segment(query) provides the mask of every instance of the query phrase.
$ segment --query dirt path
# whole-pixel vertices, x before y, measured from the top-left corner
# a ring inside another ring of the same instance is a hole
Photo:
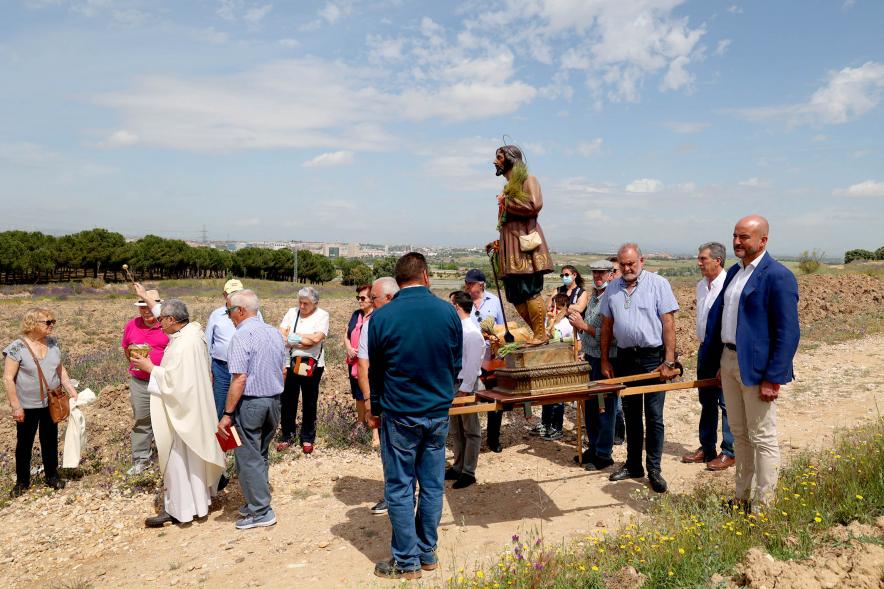
[[[238,532],[232,527],[241,498],[235,489],[225,495],[205,522],[157,531],[142,528],[143,518],[153,512],[153,497],[126,498],[74,482],[61,494],[39,496],[36,492],[0,511],[0,586],[46,586],[60,581],[87,580],[97,587],[191,586],[334,587],[391,586],[372,576],[373,562],[389,555],[389,519],[370,515],[368,509],[382,494],[381,468],[375,457],[320,448],[308,459],[297,453],[270,470],[279,525],[265,530]],[[443,567],[424,578],[440,585],[460,566],[469,566],[501,549],[512,534],[541,529],[548,543],[584,534],[603,526],[612,529],[637,511],[633,493],[647,489],[639,481],[609,482],[605,475],[588,473],[572,465],[573,438],[554,443],[527,438],[521,417],[504,421],[504,453],[482,453],[478,472],[479,484],[461,491],[448,490],[441,526],[439,549]],[[800,354],[796,360],[797,381],[783,389],[779,410],[780,438],[784,457],[798,449],[830,444],[836,431],[880,416],[879,408],[884,405],[884,334],[852,342],[820,347]],[[696,431],[699,407],[694,393],[675,393],[666,400],[667,427],[663,471],[673,492],[687,492],[696,481],[708,477],[733,477],[732,472],[710,474],[697,465],[681,465],[679,455],[697,447]],[[625,446],[615,448],[615,460],[624,459]]]

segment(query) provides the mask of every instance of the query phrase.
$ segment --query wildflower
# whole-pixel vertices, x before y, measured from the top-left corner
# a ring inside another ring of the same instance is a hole
[[[679,546],[678,551],[680,555],[684,555],[685,553],[685,549]]]
[[[822,521],[821,517],[818,516],[814,518],[814,521],[818,523],[821,523]]]
[[[668,576],[673,576],[674,574],[675,573],[671,570],[668,571]]]
[[[784,511],[781,512],[783,516],[788,516],[788,512]]]
[[[858,494],[854,497],[859,500],[863,500],[865,498],[862,495]]]
[[[592,571],[597,572],[599,571],[599,567],[596,565],[594,565],[591,567]]]
[[[512,542],[514,543],[518,543],[519,541],[519,536],[518,534],[514,534],[512,537]]]
[[[476,577],[480,578],[484,578],[484,572],[480,570],[476,573]]]

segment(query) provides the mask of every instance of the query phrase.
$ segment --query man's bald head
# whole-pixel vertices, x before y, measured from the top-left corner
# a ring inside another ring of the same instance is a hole
[[[766,218],[759,215],[750,215],[740,219],[735,226],[733,236],[733,247],[735,256],[740,258],[744,266],[750,263],[762,254],[765,250],[769,232],[769,224]]]

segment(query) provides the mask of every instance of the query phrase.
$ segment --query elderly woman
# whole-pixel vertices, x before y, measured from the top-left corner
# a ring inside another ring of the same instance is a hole
[[[217,420],[211,383],[209,358],[202,328],[199,323],[191,322],[186,305],[181,300],[173,299],[163,303],[157,314],[162,330],[170,339],[160,364],[155,365],[149,356],[130,359],[133,365],[149,376],[150,412],[164,486],[163,510],[156,516],[148,517],[145,521],[146,527],[161,527],[166,523],[184,523],[206,516],[225,465],[225,459],[215,437]]]
[[[356,403],[357,411],[357,423],[364,423],[366,415],[366,402],[358,381],[358,346],[361,333],[366,320],[374,309],[371,298],[371,285],[360,285],[356,287],[358,308],[353,313],[349,321],[345,335],[343,339],[346,352],[346,361],[348,368],[348,373],[352,396]],[[379,445],[379,435],[377,429],[371,429],[373,437],[373,445]]]
[[[62,386],[72,398],[77,399],[77,393],[62,363],[62,355],[56,339],[52,335],[56,320],[51,310],[44,308],[31,308],[25,314],[21,323],[21,336],[4,349],[4,385],[17,431],[15,460],[16,468],[16,483],[11,492],[11,497],[18,497],[29,488],[32,449],[38,429],[46,485],[55,489],[62,489],[66,484],[58,476],[58,428],[51,418],[48,406],[48,390]]]
[[[319,294],[313,287],[306,287],[298,290],[298,307],[289,309],[279,326],[279,330],[285,340],[290,353],[291,362],[286,374],[284,390],[281,397],[281,418],[282,440],[278,446],[278,450],[284,450],[292,444],[294,439],[299,396],[303,397],[302,418],[300,432],[300,441],[304,454],[313,452],[316,430],[315,424],[320,381],[325,367],[324,342],[329,330],[329,315],[325,310],[318,308]]]

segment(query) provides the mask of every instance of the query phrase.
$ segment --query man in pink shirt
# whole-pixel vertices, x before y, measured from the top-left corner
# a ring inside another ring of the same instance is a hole
[[[145,345],[149,346],[149,357],[154,365],[159,365],[169,340],[151,309],[155,305],[162,302],[156,289],[145,292],[147,300],[141,298],[135,303],[140,315],[129,321],[125,326],[121,344],[126,358],[130,363],[130,402],[133,410],[134,422],[131,435],[131,442],[133,457],[133,466],[126,472],[131,476],[143,472],[149,465],[153,435],[150,417],[150,394],[147,390],[150,374],[135,368],[131,362],[132,346]]]

